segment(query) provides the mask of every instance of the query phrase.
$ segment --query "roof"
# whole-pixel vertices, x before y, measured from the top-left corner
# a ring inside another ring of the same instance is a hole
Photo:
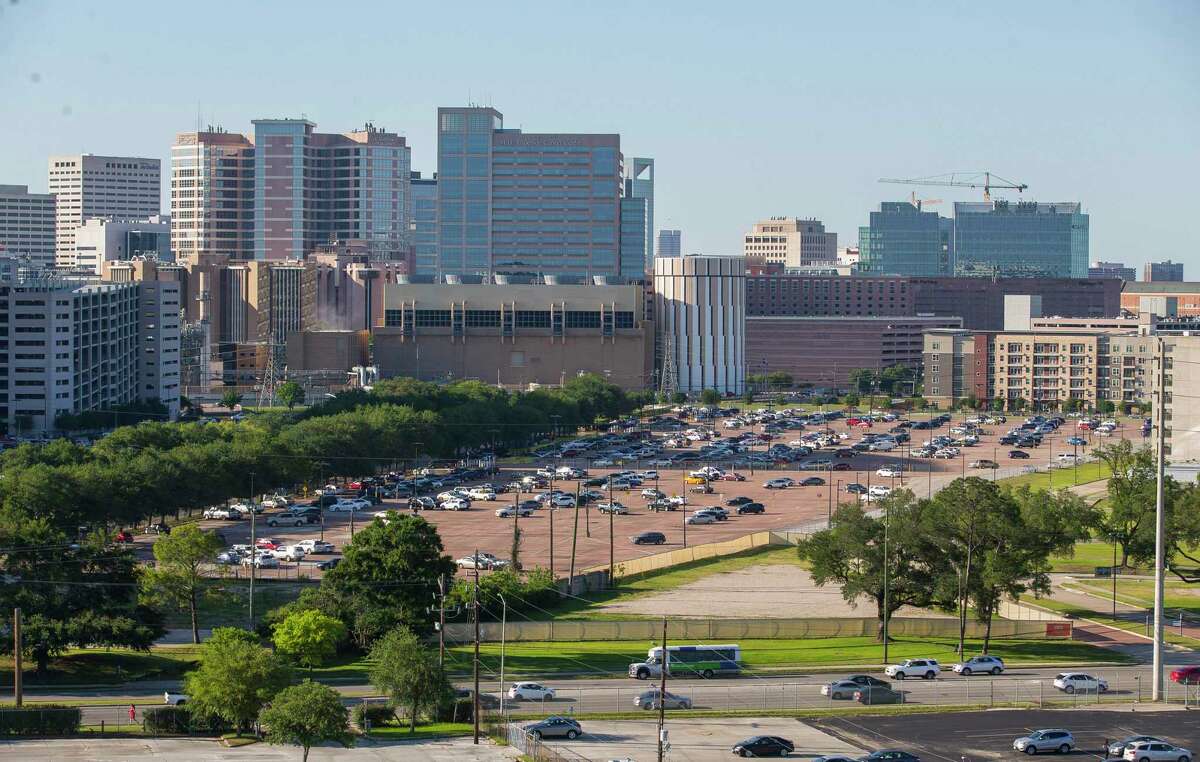
[[[1170,281],[1153,281],[1149,282],[1126,282],[1122,293],[1141,294],[1200,293],[1200,282]]]

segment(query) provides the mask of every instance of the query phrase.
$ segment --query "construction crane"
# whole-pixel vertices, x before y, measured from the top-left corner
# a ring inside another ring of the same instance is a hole
[[[988,171],[979,172],[954,172],[946,174],[927,177],[905,179],[883,178],[878,182],[886,183],[927,186],[948,187],[982,188],[984,193],[984,201],[991,201],[991,189],[1008,189],[1015,190],[1019,193],[1028,188],[1027,184],[1019,183],[1003,178]]]
[[[914,191],[910,193],[910,202],[919,212],[924,204],[939,204],[944,201],[941,199],[926,199],[918,198],[916,192]]]

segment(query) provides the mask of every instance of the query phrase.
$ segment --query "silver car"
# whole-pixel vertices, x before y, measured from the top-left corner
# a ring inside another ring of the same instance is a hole
[[[656,690],[648,690],[635,697],[634,704],[645,710],[658,709],[660,705],[660,692]],[[665,695],[665,699],[661,702],[665,709],[692,709],[692,703],[691,698],[674,694],[668,691]]]
[[[1159,740],[1151,742],[1138,742],[1126,748],[1122,758],[1127,761],[1138,762],[1192,762],[1192,753],[1187,749],[1175,746],[1167,742]]]
[[[1012,748],[1017,751],[1032,755],[1044,752],[1051,752],[1068,753],[1077,745],[1073,736],[1068,730],[1060,729],[1043,729],[1034,731],[1027,735],[1014,740]]]
[[[1158,737],[1147,735],[1133,735],[1109,744],[1108,751],[1109,756],[1120,758],[1122,757],[1127,747],[1130,747],[1140,742],[1164,742],[1164,740]]]
[[[580,723],[571,718],[559,716],[551,716],[539,722],[524,726],[523,730],[535,739],[561,737],[574,739],[583,733]]]

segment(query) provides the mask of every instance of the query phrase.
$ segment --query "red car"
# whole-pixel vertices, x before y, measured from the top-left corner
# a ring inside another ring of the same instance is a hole
[[[1200,684],[1200,666],[1189,666],[1174,670],[1170,674],[1170,678],[1173,682],[1192,685],[1196,684]]]
[[[854,426],[858,425],[862,420],[856,417],[851,417],[846,420],[846,424],[849,426]]]
[[[745,481],[745,476],[735,472],[729,472],[724,474],[720,478],[720,480],[727,481],[736,481],[738,482]]]
[[[353,490],[362,490],[363,486],[362,482],[358,481],[354,481],[348,485],[348,489]]]
[[[134,542],[133,534],[127,530],[120,530],[114,537],[114,542],[126,544]]]
[[[279,549],[283,545],[270,538],[262,538],[257,540],[255,544],[257,548],[268,550],[274,550]]]

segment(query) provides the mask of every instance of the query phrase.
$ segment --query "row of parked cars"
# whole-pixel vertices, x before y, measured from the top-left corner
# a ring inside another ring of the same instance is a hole
[[[335,553],[335,548],[333,544],[317,539],[305,539],[292,544],[287,544],[273,538],[258,538],[253,546],[246,544],[236,544],[217,555],[217,563],[225,565],[238,565],[259,568],[278,568],[281,561],[297,562],[309,555]],[[331,568],[338,562],[335,558],[317,564],[318,568]]]

